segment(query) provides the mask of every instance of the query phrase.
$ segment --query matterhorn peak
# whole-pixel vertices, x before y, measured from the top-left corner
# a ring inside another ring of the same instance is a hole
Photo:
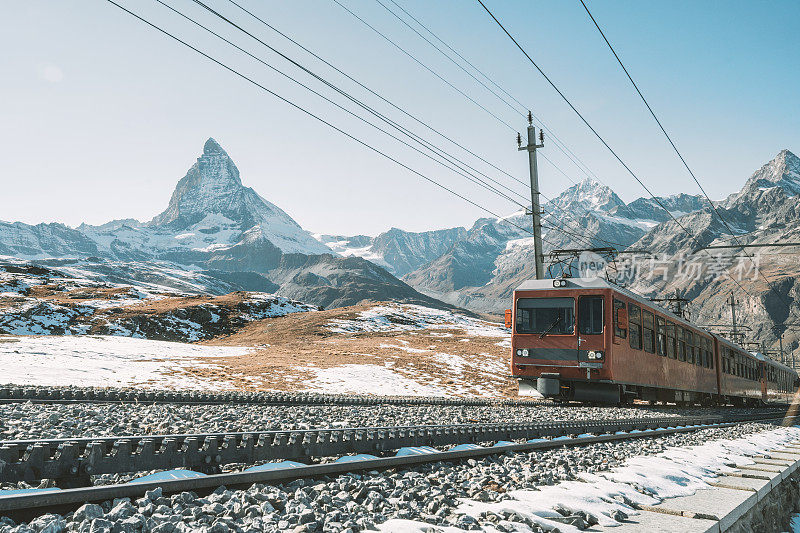
[[[221,235],[227,235],[226,239],[232,235],[250,239],[257,237],[268,241],[274,246],[287,253],[321,254],[330,253],[330,249],[317,241],[286,213],[278,207],[259,196],[253,189],[242,184],[239,171],[231,158],[214,138],[208,138],[204,144],[202,154],[177,184],[166,209],[148,224],[167,231],[180,233],[184,239],[196,239],[204,244],[199,249],[209,246],[222,246]]]
[[[204,155],[223,154],[226,156],[228,155],[218,142],[213,138],[209,137],[207,141],[205,142],[203,152]]]
[[[242,214],[242,211],[247,211],[247,199],[254,194],[242,185],[238,169],[225,151],[214,138],[209,138],[204,145],[202,154],[176,186],[167,209],[150,222],[154,225],[163,225],[168,224],[182,226],[194,224],[210,213],[219,213],[231,218],[232,213]],[[245,217],[248,224],[252,217]]]

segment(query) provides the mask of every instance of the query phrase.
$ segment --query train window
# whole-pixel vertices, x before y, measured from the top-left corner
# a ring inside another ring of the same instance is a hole
[[[701,353],[702,365],[705,368],[709,368],[710,360],[706,348],[706,338],[698,335],[698,341],[699,349]]]
[[[675,324],[671,322],[667,322],[666,327],[666,350],[668,357],[673,359],[677,358],[675,334],[676,328]]]
[[[589,335],[602,334],[604,325],[603,314],[604,313],[603,296],[580,296],[578,303],[578,330],[580,334]]]
[[[641,309],[638,305],[631,304],[629,307],[629,324],[630,346],[635,349],[642,349],[642,336],[641,313]]]
[[[539,334],[546,333],[556,335],[572,335],[574,326],[574,298],[568,297],[557,297],[555,298],[521,298],[517,300],[517,311],[516,332],[523,334]]]
[[[706,350],[709,363],[708,368],[713,369],[715,368],[715,360],[713,350],[713,344],[711,339],[707,338],[705,340],[706,346]]]
[[[685,336],[686,332],[683,328],[678,328],[677,333],[678,340],[679,344],[678,351],[678,360],[683,361],[687,361],[687,348]]]
[[[657,354],[661,356],[666,356],[666,330],[665,319],[661,317],[656,316],[657,343],[656,350]]]
[[[615,299],[613,301],[613,314],[614,328],[615,336],[621,338],[627,338],[627,328],[619,328],[618,310],[625,309],[626,305],[623,301]]]
[[[703,355],[703,351],[701,345],[701,339],[700,334],[694,333],[692,334],[695,360],[695,364],[699,366],[704,366],[705,364]]]
[[[655,339],[654,320],[654,316],[652,312],[642,311],[642,323],[643,329],[642,342],[644,350],[649,353],[655,353]]]
[[[710,356],[707,347],[706,343],[707,339],[701,336],[699,339],[699,344],[702,355],[703,363],[704,368],[710,368]]]

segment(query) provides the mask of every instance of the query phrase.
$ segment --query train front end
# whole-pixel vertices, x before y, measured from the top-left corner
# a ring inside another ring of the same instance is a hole
[[[620,401],[620,389],[612,381],[612,365],[611,340],[608,334],[611,314],[610,307],[612,289],[605,280],[597,279],[570,278],[564,279],[528,280],[515,290],[512,313],[512,349],[511,366],[512,376],[518,380],[520,395],[541,396],[558,400],[616,403]]]

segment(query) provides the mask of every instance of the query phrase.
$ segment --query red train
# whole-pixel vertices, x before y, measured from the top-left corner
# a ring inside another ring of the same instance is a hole
[[[570,278],[526,281],[513,292],[514,305],[511,312],[512,340],[511,372],[519,381],[520,395],[539,393],[547,398],[593,402],[626,403],[635,399],[656,402],[711,405],[716,404],[753,405],[769,402],[786,402],[791,400],[800,382],[794,370],[777,362],[752,353],[683,319],[643,298],[601,279]]]

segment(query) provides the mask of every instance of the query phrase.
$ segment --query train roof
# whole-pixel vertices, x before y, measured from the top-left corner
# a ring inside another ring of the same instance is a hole
[[[755,357],[772,365],[788,371],[792,373],[796,373],[796,371],[792,368],[763,354],[759,352],[749,352]]]

